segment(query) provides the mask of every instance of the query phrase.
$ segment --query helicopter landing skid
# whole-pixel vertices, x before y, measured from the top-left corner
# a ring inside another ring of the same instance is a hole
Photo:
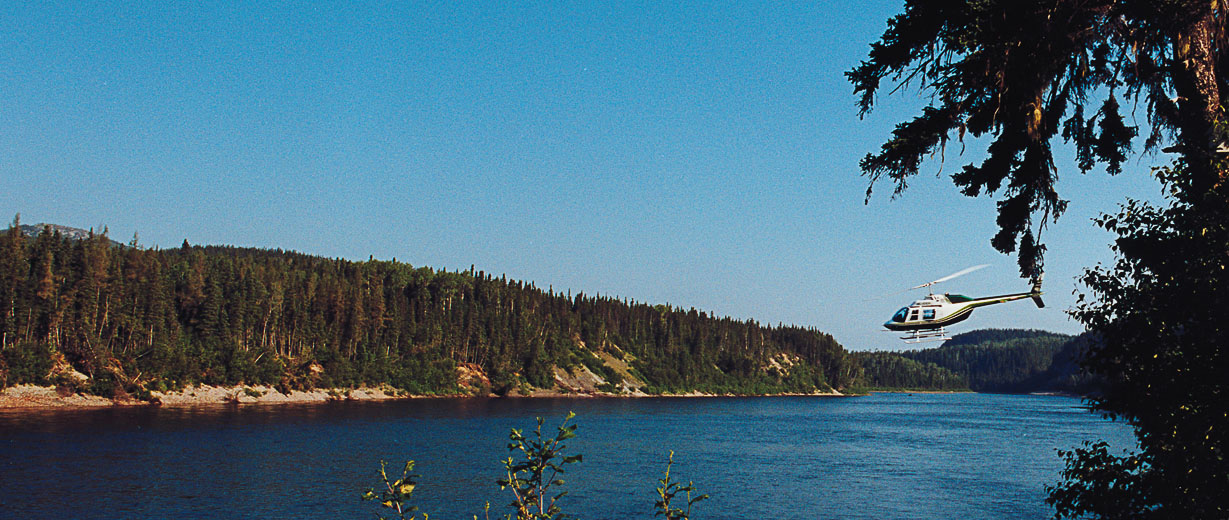
[[[900,337],[905,343],[912,344],[935,341],[944,341],[952,339],[946,333],[945,328],[941,327],[937,329],[923,330],[917,330],[910,332],[905,335]]]

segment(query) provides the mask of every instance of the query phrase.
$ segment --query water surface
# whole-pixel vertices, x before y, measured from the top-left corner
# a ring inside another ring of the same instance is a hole
[[[0,413],[0,517],[156,518],[373,518],[380,508],[357,497],[375,483],[380,459],[399,469],[402,461],[414,459],[422,481],[414,496],[433,519],[469,519],[490,501],[493,518],[502,516],[511,497],[497,488],[509,428],[532,429],[537,415],[553,427],[570,409],[581,427],[569,450],[584,455],[584,462],[569,467],[563,509],[585,519],[653,518],[654,489],[670,449],[675,451],[675,474],[713,497],[696,505],[694,519],[1048,518],[1053,512],[1044,502],[1044,487],[1057,481],[1062,465],[1055,452],[1091,439],[1106,439],[1119,448],[1132,445],[1129,428],[1086,412],[1079,400],[1065,396],[879,394],[855,398],[447,399],[262,406],[186,408],[126,408]]]

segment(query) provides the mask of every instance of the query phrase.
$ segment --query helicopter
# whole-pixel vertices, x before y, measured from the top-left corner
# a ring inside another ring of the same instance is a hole
[[[1029,298],[1040,308],[1045,307],[1041,297],[1041,279],[1039,275],[1032,280],[1032,286],[1029,292],[1009,294],[979,298],[949,293],[938,295],[931,292],[924,298],[917,300],[896,312],[891,319],[883,324],[888,331],[905,332],[900,338],[907,343],[919,343],[925,341],[938,341],[952,339],[947,336],[946,327],[967,319],[975,308]],[[907,290],[926,288],[988,266],[985,264],[968,268],[933,281],[913,287]]]

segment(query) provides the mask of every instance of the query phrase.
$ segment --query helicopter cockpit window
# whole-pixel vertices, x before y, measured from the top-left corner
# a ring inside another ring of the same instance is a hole
[[[893,315],[892,320],[894,322],[902,322],[906,321],[908,311],[907,307],[899,310],[897,313]]]
[[[919,319],[918,318],[918,311],[915,309],[910,312],[909,320],[911,321]]]

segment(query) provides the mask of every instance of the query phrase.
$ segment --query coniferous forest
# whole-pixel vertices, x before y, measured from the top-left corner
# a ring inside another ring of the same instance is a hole
[[[184,245],[171,249],[143,248],[135,242],[119,247],[104,232],[71,239],[48,226],[28,238],[16,222],[0,239],[0,387],[23,383],[48,384],[105,396],[147,396],[150,390],[178,389],[191,384],[232,385],[265,384],[282,390],[386,385],[413,394],[457,394],[460,366],[485,375],[482,388],[464,390],[481,394],[554,387],[557,374],[588,370],[600,377],[606,392],[682,393],[691,391],[746,394],[844,389],[853,383],[861,368],[830,335],[815,330],[722,318],[698,311],[583,294],[563,294],[478,271],[448,272],[391,261],[330,259],[279,250]]]
[[[134,241],[122,246],[105,235],[64,228],[19,226],[17,222],[0,236],[0,387],[30,383],[104,396],[148,398],[150,390],[167,391],[194,385],[270,385],[281,391],[386,386],[411,394],[434,395],[527,393],[537,389],[570,391],[558,385],[560,378],[583,371],[592,374],[600,392],[757,394],[869,389],[1093,392],[1097,386],[1075,364],[1088,339],[1040,331],[982,330],[957,335],[937,349],[849,353],[829,335],[816,330],[716,317],[700,311],[583,294],[565,294],[477,271],[448,272],[394,261],[330,259],[281,250],[189,245],[171,249],[142,248]],[[481,375],[467,382],[458,374]]]
[[[904,357],[925,364],[933,364],[962,375],[972,390],[980,392],[1024,392],[1057,389],[1045,387],[1048,382],[1039,379],[1057,362],[1061,364],[1069,354],[1063,349],[1074,338],[1068,335],[1032,330],[986,329],[957,334],[937,349],[910,350],[902,353]]]
[[[1076,394],[1096,393],[1100,383],[1085,373],[1078,365],[1078,360],[1088,346],[1089,334],[1074,336],[1036,330],[1000,329],[982,329],[955,335],[937,348],[908,350],[897,352],[861,352],[852,354],[863,369],[861,383],[871,388],[926,390],[965,390],[1002,393],[1057,392]]]
[[[932,362],[924,363],[908,358],[898,352],[857,352],[852,354],[864,371],[861,380],[870,389],[895,390],[970,391],[967,379],[960,374]]]

